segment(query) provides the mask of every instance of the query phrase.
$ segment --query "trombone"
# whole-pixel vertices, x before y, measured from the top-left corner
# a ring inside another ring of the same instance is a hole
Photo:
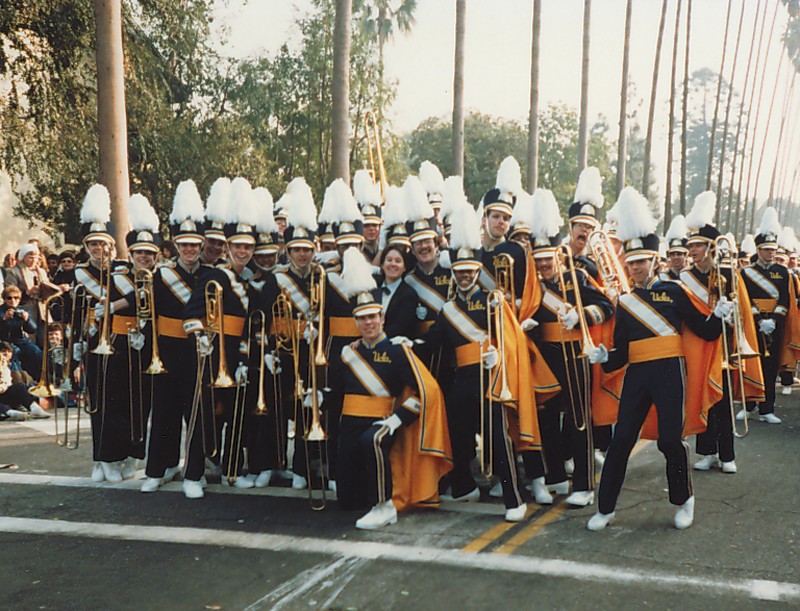
[[[206,328],[212,339],[215,334],[219,340],[219,358],[218,375],[210,385],[214,388],[229,388],[236,385],[229,372],[226,359],[224,314],[223,301],[223,288],[219,282],[212,280],[205,285],[206,323]]]
[[[157,319],[156,315],[152,272],[143,268],[135,273],[134,278],[136,301],[136,309],[137,327],[140,332],[144,330],[148,321],[151,323],[151,334],[152,352],[151,361],[148,367],[143,373],[153,375],[168,373],[160,357],[158,342]]]
[[[629,293],[631,289],[624,269],[615,252],[609,236],[604,232],[600,230],[596,230],[589,235],[587,243],[598,265],[598,272],[603,281],[603,285],[614,290],[618,295]]]
[[[274,358],[278,359],[280,352],[284,351],[291,355],[293,367],[293,399],[295,403],[302,394],[302,383],[300,379],[298,358],[300,337],[294,315],[294,309],[291,301],[284,290],[278,296],[272,307],[273,333],[275,340],[275,347],[272,353]],[[275,402],[275,413],[278,460],[281,469],[285,468],[287,460],[284,436],[286,429],[286,423],[282,416],[283,397],[281,381],[277,372],[273,376],[273,390]]]
[[[374,181],[377,179],[380,186],[381,196],[384,202],[388,187],[388,183],[382,152],[379,129],[376,115],[372,110],[368,110],[365,114],[364,119],[364,126],[367,142],[370,167],[369,169]],[[373,145],[375,151],[373,154]]]
[[[497,287],[504,295],[508,296],[508,301],[513,313],[517,316],[515,284],[514,279],[514,259],[507,253],[501,253],[494,257],[493,261],[495,269],[495,282]]]
[[[114,351],[110,337],[111,331],[111,313],[110,309],[111,301],[111,288],[112,280],[110,252],[108,247],[104,246],[102,251],[103,255],[100,264],[100,276],[101,296],[104,296],[104,310],[102,324],[101,322],[100,336],[98,344],[91,352],[99,355],[106,356],[114,354]]]

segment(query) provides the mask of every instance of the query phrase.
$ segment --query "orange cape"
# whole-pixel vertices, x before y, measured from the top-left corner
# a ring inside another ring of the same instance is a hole
[[[794,274],[790,274],[789,288],[790,292],[789,307],[787,312],[780,357],[780,366],[781,370],[789,370],[794,371],[798,360],[800,360],[800,310],[798,310],[797,296],[798,290],[797,284],[798,280]]]
[[[401,511],[413,506],[428,507],[437,507],[439,503],[438,483],[442,476],[452,469],[452,454],[446,416],[444,399],[440,387],[431,374],[408,347],[404,347],[404,352],[415,374],[421,406],[419,418],[409,426],[400,428],[390,454],[393,485],[392,500],[397,510]],[[413,393],[408,387],[397,402],[401,403]]]

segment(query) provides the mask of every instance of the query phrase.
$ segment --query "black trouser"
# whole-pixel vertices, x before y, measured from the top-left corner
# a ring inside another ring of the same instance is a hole
[[[119,354],[119,347],[123,345],[122,341],[127,339],[111,335],[111,342],[115,349],[115,354],[107,356],[99,355],[90,352],[85,356],[86,368],[86,381],[88,392],[93,445],[93,461],[116,462],[126,459],[130,455],[131,445],[130,414],[130,403],[126,402],[110,400],[109,389],[113,388],[115,393],[128,393],[127,359],[124,354]],[[89,344],[89,351],[97,345],[96,341]]]
[[[567,480],[567,474],[565,468],[565,450],[561,434],[561,411],[558,397],[554,397],[537,410],[538,420],[543,449],[539,451],[527,451],[522,453],[526,474],[531,479],[546,477],[546,484],[557,484]]]
[[[259,375],[260,371],[260,354],[255,358],[251,358],[249,370],[249,383],[247,387],[247,412],[245,426],[245,432],[247,436],[248,466],[250,473],[259,473],[266,470],[286,469],[286,417],[280,401],[282,391],[280,374],[274,375],[264,368],[264,400],[266,412],[258,412]]]
[[[332,480],[337,480],[340,421],[344,398],[344,393],[340,390],[328,392],[322,406],[324,414],[324,429],[328,437],[327,446],[327,464],[328,470],[327,477]],[[321,371],[325,375],[324,382],[318,386],[337,388],[341,386],[333,381],[341,380],[344,365],[341,359],[341,353],[343,348],[359,338],[336,336],[330,338],[327,353],[328,367]]]
[[[479,364],[458,367],[452,387],[446,397],[446,409],[453,456],[453,470],[449,473],[453,497],[460,497],[474,490],[477,486],[469,463],[476,457],[475,435],[481,432],[481,417],[484,431],[491,429],[491,434],[483,437],[483,463],[492,465],[493,474],[499,477],[502,485],[504,502],[507,508],[515,508],[522,504],[518,486],[514,449],[508,434],[508,424],[505,406],[493,401],[490,414],[488,399],[480,397],[480,376],[484,377],[484,391],[488,388],[489,377]]]
[[[0,404],[7,406],[6,409],[11,408],[16,409],[19,405],[26,410],[30,410],[31,405],[37,400],[30,394],[26,385],[22,383],[12,383],[5,391],[0,393]]]
[[[599,511],[604,514],[613,513],[625,477],[628,460],[651,406],[655,404],[658,423],[658,448],[665,456],[670,503],[681,506],[693,494],[691,478],[688,466],[688,446],[682,441],[685,395],[685,362],[682,356],[652,361],[628,364],[619,405],[618,419],[602,471],[599,492]]]
[[[702,456],[719,455],[719,459],[723,462],[730,462],[735,460],[733,424],[729,399],[730,395],[725,373],[723,370],[723,398],[709,410],[706,430],[696,435],[696,452]]]
[[[765,390],[765,401],[759,403],[759,414],[766,414],[774,413],[775,409],[776,389],[776,384],[780,363],[780,350],[782,338],[777,331],[772,334],[773,338],[770,344],[769,351],[769,356],[760,356],[764,376]]]
[[[341,425],[339,433],[339,470],[337,482],[337,499],[343,509],[354,509],[367,508],[392,499],[392,475],[390,455],[395,435],[389,434],[389,427],[373,424],[380,419],[344,415],[341,419]]]

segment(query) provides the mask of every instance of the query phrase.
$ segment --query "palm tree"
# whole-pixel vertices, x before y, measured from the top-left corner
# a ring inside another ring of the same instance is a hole
[[[587,166],[588,160],[588,105],[590,42],[591,0],[584,0],[583,38],[582,51],[581,94],[579,129],[578,158],[578,175]]]
[[[625,186],[627,147],[627,98],[628,92],[629,70],[630,39],[633,3],[632,0],[627,0],[623,53],[622,81],[620,97],[619,136],[618,143],[616,192],[617,198]]]
[[[532,34],[531,69],[530,100],[528,131],[528,148],[527,181],[528,191],[532,193],[538,186],[539,134],[538,109],[539,85],[539,67],[541,24],[542,0],[534,0],[533,5]]]
[[[687,8],[684,63],[684,72],[682,106],[681,135],[681,171],[680,194],[680,214],[686,215],[686,193],[687,171],[687,153],[688,131],[688,101],[690,70],[689,64],[690,52],[690,44],[692,0],[688,0]]]
[[[711,190],[711,183],[714,153],[715,135],[717,127],[718,115],[722,88],[728,37],[732,5],[734,0],[729,0],[727,9],[725,29],[722,52],[721,64],[719,73],[715,103],[710,136],[708,161],[706,177],[706,190]],[[719,226],[721,207],[717,205],[715,222]]]
[[[360,13],[364,30],[372,39],[378,41],[379,51],[379,69],[383,75],[383,52],[385,43],[392,39],[395,29],[405,34],[409,32],[416,22],[414,15],[417,5],[417,0],[355,0],[359,3],[354,8],[355,12]]]
[[[352,0],[336,0],[336,10],[333,37],[333,66],[331,94],[332,145],[331,156],[331,168],[332,178],[342,178],[346,183],[350,183],[349,161],[349,67],[351,40],[351,22]]]
[[[647,132],[645,142],[644,162],[642,186],[641,191],[647,198],[649,194],[650,178],[650,165],[652,146],[652,141],[656,103],[658,79],[662,46],[666,21],[667,11],[669,0],[663,0],[655,53],[649,112],[648,117]]]
[[[456,0],[456,27],[455,50],[454,83],[454,92],[452,124],[452,150],[451,173],[464,177],[464,90],[465,56],[466,22],[466,0]]]

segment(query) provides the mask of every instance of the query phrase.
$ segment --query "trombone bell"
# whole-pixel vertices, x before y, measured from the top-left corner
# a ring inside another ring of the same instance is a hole
[[[319,421],[313,421],[308,431],[304,436],[304,440],[314,442],[319,442],[327,440],[328,438],[321,425]]]

